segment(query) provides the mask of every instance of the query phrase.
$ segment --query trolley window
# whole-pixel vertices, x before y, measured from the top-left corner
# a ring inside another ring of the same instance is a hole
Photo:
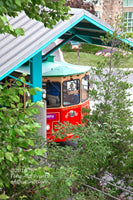
[[[58,82],[53,82],[47,81],[49,82],[44,82],[42,87],[43,89],[43,99],[46,99],[47,101],[47,107],[59,107],[61,103],[61,84]]]
[[[75,79],[75,80],[64,81],[63,84],[63,106],[67,106],[77,104],[80,102],[80,81],[79,79]]]
[[[88,95],[89,83],[89,75],[85,75],[81,80],[81,102],[83,102],[87,100],[88,99]]]

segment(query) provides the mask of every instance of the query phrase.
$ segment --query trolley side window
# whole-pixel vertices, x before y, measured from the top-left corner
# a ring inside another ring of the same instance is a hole
[[[55,82],[47,81],[49,82],[44,82],[43,85],[43,98],[47,100],[47,107],[60,107],[61,103],[61,84],[59,82]]]
[[[81,80],[81,102],[83,102],[87,100],[88,99],[88,95],[89,83],[89,75],[85,75]]]
[[[80,81],[79,79],[75,79],[75,80],[64,81],[63,84],[63,106],[68,106],[72,105],[79,104],[80,100]]]

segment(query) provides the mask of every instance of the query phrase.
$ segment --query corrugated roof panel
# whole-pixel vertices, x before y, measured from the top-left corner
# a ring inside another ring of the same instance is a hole
[[[2,58],[4,62],[4,55],[5,57],[7,53],[10,52],[11,52],[12,56],[13,56],[12,48],[14,52],[17,47],[18,50],[18,45],[21,47],[20,45],[23,44],[24,46],[23,41],[21,38],[21,36],[20,36],[16,38],[13,37],[13,38],[9,43],[7,39],[6,39],[1,42],[3,46],[1,47],[2,51],[2,53],[0,55],[0,59]],[[38,37],[40,37],[40,26],[38,26],[38,23],[35,23],[33,24],[30,23],[25,25],[29,26],[27,28],[27,30],[25,34],[25,43],[26,41],[26,40],[29,41],[29,40],[27,40],[29,38],[29,36],[31,37],[30,44],[32,41],[32,36],[33,38],[37,31],[39,32]],[[26,45],[28,45],[27,43]]]
[[[8,68],[8,66],[16,61],[16,65],[17,64],[17,60],[22,57],[22,59],[25,59],[25,54],[28,53],[29,49],[33,51],[34,51],[35,46],[38,45],[39,42],[41,42],[45,35],[48,31],[48,29],[44,27],[42,23],[38,23],[34,20],[29,20],[27,17],[28,21],[26,21],[26,26],[23,26],[24,30],[26,30],[25,32],[25,36],[20,36],[16,38],[12,36],[9,35],[7,39],[7,37],[3,38],[3,40],[1,44],[1,47],[0,52],[1,50],[0,59],[1,60],[0,64],[4,69],[6,65]]]

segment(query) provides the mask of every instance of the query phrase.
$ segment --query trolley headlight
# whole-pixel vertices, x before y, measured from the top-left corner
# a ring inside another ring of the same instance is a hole
[[[69,113],[69,117],[74,117],[75,115],[75,113],[72,109]]]
[[[50,129],[50,125],[47,125],[46,128],[46,130],[49,130]]]
[[[43,99],[47,98],[46,97],[46,91],[47,90],[43,89],[42,90]]]

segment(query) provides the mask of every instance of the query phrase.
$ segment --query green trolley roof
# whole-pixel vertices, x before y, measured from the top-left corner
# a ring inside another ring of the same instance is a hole
[[[57,62],[49,61],[49,58],[48,60],[42,63],[42,76],[45,77],[55,77],[68,76],[81,74],[86,72],[90,71],[90,67],[89,66],[85,66],[75,65],[64,62]],[[30,69],[29,65],[24,65],[22,66],[15,71],[22,73],[26,73],[28,76],[30,73]]]

